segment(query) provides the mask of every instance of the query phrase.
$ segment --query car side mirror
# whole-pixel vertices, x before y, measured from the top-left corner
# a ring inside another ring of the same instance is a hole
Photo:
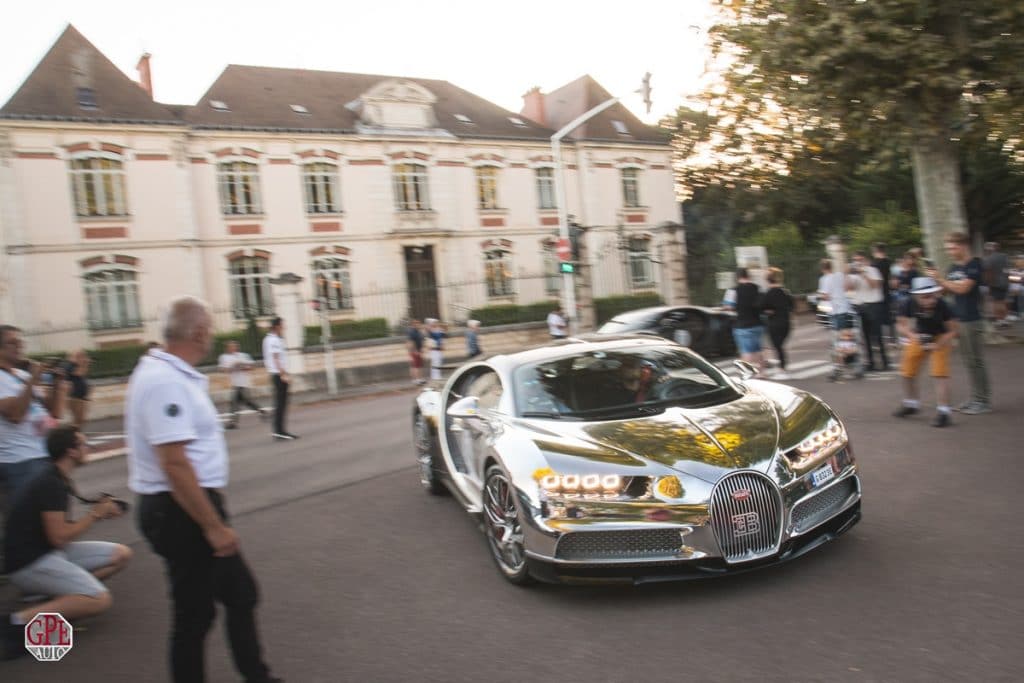
[[[449,407],[446,412],[448,416],[453,418],[476,419],[481,418],[479,407],[479,401],[478,397],[472,396],[467,396],[458,400]]]
[[[734,360],[733,365],[740,370],[742,380],[747,380],[755,377],[758,373],[757,369],[747,361],[741,360]]]

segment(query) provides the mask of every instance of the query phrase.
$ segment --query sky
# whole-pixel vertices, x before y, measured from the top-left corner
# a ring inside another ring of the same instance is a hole
[[[194,105],[228,63],[445,79],[512,111],[520,111],[523,93],[537,85],[546,93],[588,72],[613,95],[628,95],[622,102],[643,120],[653,123],[699,91],[705,66],[706,32],[712,23],[711,0],[517,0],[510,2],[491,0],[347,0],[294,2],[255,0],[179,0],[175,2],[104,0],[48,0],[43,11],[35,3],[21,2],[5,9],[6,20],[0,47],[0,101],[7,102],[69,22],[130,77],[136,78],[135,64],[143,51],[150,51],[155,98],[165,103]],[[638,95],[633,94],[646,71],[652,72],[653,108],[648,116]]]

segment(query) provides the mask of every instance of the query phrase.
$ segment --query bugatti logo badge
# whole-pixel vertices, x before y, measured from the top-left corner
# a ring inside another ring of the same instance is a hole
[[[760,522],[759,515],[755,512],[751,512],[734,515],[731,519],[735,536],[743,536],[756,533],[760,531]]]
[[[751,495],[750,489],[744,489],[746,488],[733,491],[731,495],[734,500],[739,501],[747,500]]]

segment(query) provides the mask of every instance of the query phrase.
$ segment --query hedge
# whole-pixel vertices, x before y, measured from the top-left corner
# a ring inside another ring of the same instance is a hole
[[[391,333],[386,318],[369,318],[360,320],[338,322],[331,324],[331,338],[332,342],[353,341],[389,337]],[[304,327],[304,347],[321,345],[321,325]]]
[[[529,322],[544,321],[549,313],[561,305],[556,301],[543,301],[526,305],[506,304],[489,306],[471,310],[468,315],[469,319],[479,320],[482,326],[491,326]]]
[[[659,305],[663,303],[660,295],[653,293],[644,293],[646,294],[626,295],[599,298],[595,298],[594,302],[597,324],[600,325],[621,313],[637,309]]]

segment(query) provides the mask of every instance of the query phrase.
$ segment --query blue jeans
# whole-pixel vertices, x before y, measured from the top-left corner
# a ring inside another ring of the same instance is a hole
[[[734,339],[738,350],[740,354],[749,354],[761,352],[762,348],[761,341],[764,330],[763,326],[757,326],[746,328],[734,328],[733,333]]]

